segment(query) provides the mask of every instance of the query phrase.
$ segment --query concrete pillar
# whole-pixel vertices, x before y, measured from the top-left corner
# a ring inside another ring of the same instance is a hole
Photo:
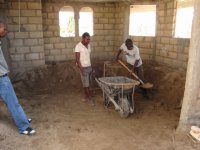
[[[187,74],[183,102],[181,113],[178,130],[183,130],[187,129],[187,127],[193,124],[199,124],[200,126],[200,121],[198,116],[200,116],[200,109],[198,101],[199,92],[200,88],[200,42],[199,44],[200,38],[200,0],[195,0],[194,9],[194,13],[192,30],[192,34],[190,44],[189,53],[189,57],[187,69]]]

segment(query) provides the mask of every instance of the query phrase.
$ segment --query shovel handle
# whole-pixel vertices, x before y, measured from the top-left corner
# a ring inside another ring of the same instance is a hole
[[[119,63],[132,75],[142,84],[144,84],[144,82],[132,71],[120,60],[118,60]]]

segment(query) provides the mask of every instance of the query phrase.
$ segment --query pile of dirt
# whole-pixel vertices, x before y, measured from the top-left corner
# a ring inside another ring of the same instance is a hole
[[[16,91],[17,89],[18,96],[27,96],[29,92],[29,94],[42,94],[61,93],[65,93],[69,91],[73,92],[82,91],[82,86],[79,71],[76,66],[73,60],[68,62],[56,63],[52,63],[35,69],[25,73],[19,77],[14,79],[18,81],[14,84]],[[144,72],[145,77],[148,82],[153,83],[154,87],[150,91],[153,95],[152,99],[156,99],[162,103],[172,106],[173,108],[177,106],[181,101],[183,96],[185,81],[185,73],[178,70],[170,68],[165,65],[150,61],[145,61],[143,66]],[[102,61],[94,61],[93,67],[95,71],[91,79],[92,83],[92,88],[97,88],[98,86],[95,81],[93,77],[112,76],[126,76],[134,79],[120,64],[116,62]]]
[[[149,63],[145,63],[144,72],[145,70],[145,77],[146,77],[148,81],[152,82],[154,85],[154,89],[156,92],[156,98],[158,99],[162,102],[173,107],[174,108],[178,106],[182,100],[184,92],[185,86],[185,78],[186,74],[182,70],[174,69],[176,68],[171,68],[163,64],[161,64],[154,62],[147,62]]]

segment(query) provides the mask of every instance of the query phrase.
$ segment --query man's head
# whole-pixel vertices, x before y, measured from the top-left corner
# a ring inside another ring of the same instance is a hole
[[[131,39],[127,39],[125,42],[125,44],[128,50],[132,50],[133,48],[133,41]]]
[[[82,34],[82,44],[87,46],[90,42],[90,34],[87,32],[86,32]]]
[[[2,22],[0,20],[0,37],[2,37],[6,36],[7,32],[8,33],[6,25]]]

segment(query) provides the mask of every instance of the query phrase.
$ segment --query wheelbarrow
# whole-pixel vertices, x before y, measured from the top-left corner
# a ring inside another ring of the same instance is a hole
[[[135,80],[125,77],[121,76],[118,76],[114,77],[107,77],[95,78],[96,81],[101,88],[103,92],[103,96],[104,106],[106,108],[108,108],[109,103],[111,102],[114,104],[115,110],[119,112],[119,115],[123,118],[127,118],[129,114],[134,112],[134,94],[135,86],[140,84],[139,83],[139,82]]]

